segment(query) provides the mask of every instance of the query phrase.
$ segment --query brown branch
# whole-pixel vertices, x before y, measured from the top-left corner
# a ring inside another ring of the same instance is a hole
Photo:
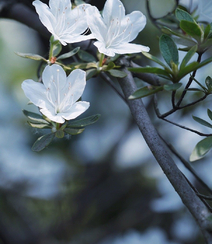
[[[193,216],[200,227],[207,243],[212,243],[212,236],[210,232],[212,228],[211,224],[208,222],[207,218],[211,215],[209,211],[204,204],[196,194],[190,186],[181,172],[178,168],[169,154],[165,146],[159,136],[149,117],[147,112],[143,104],[142,99],[138,99],[136,100],[128,100],[128,105],[133,117],[137,124],[146,142],[155,158],[172,185],[182,200],[184,204],[188,209]],[[131,73],[130,73],[126,68],[122,70],[127,73],[127,77],[119,80],[120,85],[127,99],[137,88]]]

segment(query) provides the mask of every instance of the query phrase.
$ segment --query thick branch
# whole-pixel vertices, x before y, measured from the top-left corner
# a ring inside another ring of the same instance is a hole
[[[145,140],[157,161],[165,174],[185,205],[189,210],[199,225],[202,231],[204,236],[207,243],[211,244],[212,240],[211,227],[207,219],[210,215],[208,209],[195,193],[188,183],[187,181],[170,156],[165,146],[159,136],[149,117],[147,112],[143,104],[142,99],[135,100],[128,100],[128,104],[133,117],[135,120]],[[119,80],[120,85],[127,99],[137,88],[135,84],[132,76],[130,72],[125,68],[123,71],[127,73],[127,77]]]

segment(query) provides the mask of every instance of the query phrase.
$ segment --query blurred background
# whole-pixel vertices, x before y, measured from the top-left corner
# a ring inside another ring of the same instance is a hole
[[[28,101],[21,88],[21,83],[26,79],[37,79],[38,62],[21,58],[14,52],[31,53],[45,55],[48,51],[48,41],[41,38],[37,32],[24,25],[12,20],[1,18],[0,23],[0,196],[0,244],[111,244],[195,244],[204,243],[198,227],[190,214],[185,208],[150,152],[137,127],[132,119],[128,108],[115,91],[102,80],[95,78],[89,80],[82,99],[90,102],[91,106],[84,116],[100,113],[101,117],[97,123],[86,128],[83,133],[70,139],[55,140],[49,147],[39,153],[32,152],[31,147],[35,140],[41,135],[40,131],[29,127],[23,114],[22,109],[37,111],[33,105],[27,105]],[[152,97],[143,99],[154,124],[161,135],[178,150],[181,155],[187,160],[200,137],[187,131],[175,127],[156,118],[152,105]],[[201,108],[194,106],[188,110],[179,112],[171,116],[171,120],[201,131],[211,133],[206,129],[200,127],[192,118],[192,114],[206,119],[207,110],[210,106],[210,97],[201,104]],[[159,56],[158,43],[159,30],[148,19],[146,28],[142,31],[136,41],[149,46],[153,55]],[[175,5],[175,0],[150,0],[150,5],[154,16],[162,16],[171,11]],[[210,155],[203,160],[192,163],[195,169],[208,185],[212,186]],[[147,16],[145,0],[123,0],[127,13],[137,10],[141,11]],[[163,93],[159,98],[161,111],[167,111],[169,107],[169,93]],[[203,82],[206,76],[212,73],[210,64],[197,73],[197,78]],[[177,164],[195,186],[195,180],[179,161],[174,157]],[[147,59],[142,58],[143,65],[151,65]],[[188,6],[190,1],[180,1],[184,6]],[[192,93],[187,99],[200,95],[197,93]],[[137,80],[140,86],[144,85],[141,80]]]

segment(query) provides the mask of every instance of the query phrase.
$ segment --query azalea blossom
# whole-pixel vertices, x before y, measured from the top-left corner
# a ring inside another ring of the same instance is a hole
[[[89,102],[81,101],[76,101],[81,97],[85,87],[86,83],[86,72],[82,70],[78,69],[71,72],[67,78],[65,72],[58,64],[54,64],[51,66],[47,66],[44,70],[42,75],[42,79],[43,83],[36,82],[30,79],[26,80],[22,83],[22,88],[27,98],[33,103],[40,108],[40,112],[52,121],[59,123],[63,123],[67,120],[75,119],[77,117],[87,110],[89,106]]]
[[[141,45],[130,43],[128,43],[135,39],[139,32],[145,27],[146,23],[146,17],[139,11],[133,11],[131,14],[125,15],[125,8],[120,0],[107,0],[101,15],[96,7],[91,6],[86,9],[88,25],[93,35],[97,40],[94,44],[98,49],[100,53],[113,57],[116,53],[119,54],[136,53],[144,51],[147,52],[149,51],[149,47]]]
[[[60,41],[62,45],[67,45],[67,43],[73,43],[83,41],[92,38],[92,35],[82,35],[86,30],[88,28],[87,23],[86,16],[85,12],[86,8],[90,6],[89,4],[82,4],[77,6],[76,8],[72,9],[72,5],[70,0],[49,0],[49,6],[45,4],[38,0],[36,0],[32,3],[35,7],[36,11],[38,14],[40,19],[43,24],[54,37],[55,39]]]

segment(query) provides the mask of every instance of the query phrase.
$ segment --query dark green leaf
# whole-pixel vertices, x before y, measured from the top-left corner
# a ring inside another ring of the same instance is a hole
[[[197,45],[196,45],[192,47],[187,53],[183,59],[181,65],[180,64],[180,69],[183,69],[187,64],[196,52],[197,50]]]
[[[145,52],[142,52],[142,54],[151,60],[157,63],[163,67],[166,68],[166,65],[161,62],[158,58],[154,56],[149,53]]]
[[[212,78],[209,76],[207,76],[205,80],[205,83],[209,91],[212,91]]]
[[[49,134],[44,135],[40,137],[39,137],[33,145],[32,148],[32,150],[38,152],[42,150],[49,145],[54,138],[55,137],[55,133],[51,133]]]
[[[199,63],[195,61],[189,64],[185,67],[182,69],[180,69],[180,70],[177,77],[178,79],[179,80],[180,80],[185,76],[195,70],[196,70],[199,65]]]
[[[98,73],[97,69],[88,69],[90,70],[86,70],[86,80],[88,80],[94,76],[98,74]]]
[[[174,62],[176,64],[178,64],[178,58],[179,60],[177,47],[176,45],[172,39],[172,38],[166,35],[162,35],[160,38],[159,43],[160,50],[163,57],[167,64],[171,67],[171,63]]]
[[[211,25],[209,24],[205,27],[204,34],[204,38],[207,38],[209,34],[211,29]]]
[[[106,72],[109,72],[111,76],[115,77],[122,78],[126,77],[128,75],[124,72],[119,70],[113,69],[111,69]]]
[[[82,128],[86,126],[90,125],[94,123],[100,118],[100,114],[95,114],[97,115],[93,115],[79,120],[70,120],[68,123],[67,128]]]
[[[103,65],[102,70],[107,71],[114,68],[115,66],[114,62],[109,62],[107,65]]]
[[[137,68],[128,68],[129,71],[136,73],[148,73],[159,74],[164,75],[170,78],[169,73],[166,71],[162,69],[155,67],[141,67]]]
[[[30,112],[26,110],[23,110],[24,115],[30,120],[28,121],[34,122],[32,123],[44,124],[48,125],[49,123],[45,120],[44,120],[42,116],[36,113]]]
[[[132,99],[130,100],[135,99],[142,98],[153,94],[163,90],[163,87],[162,86],[156,87],[149,87],[145,86],[147,87],[143,87],[137,90],[131,95],[130,94],[129,99]]]
[[[207,113],[209,118],[212,120],[212,111],[209,109],[207,109]]]
[[[184,20],[192,22],[196,22],[195,21],[189,13],[179,8],[177,8],[175,12],[176,18],[180,21]]]
[[[70,57],[76,54],[80,49],[80,47],[78,47],[69,52],[61,55],[58,57],[57,56],[57,60],[65,59]]]
[[[193,151],[191,155],[190,156],[190,161],[195,161],[201,159],[212,147],[212,137],[210,137],[212,136],[208,137],[204,139],[199,142],[198,142]]]
[[[169,91],[174,91],[180,88],[182,85],[181,83],[177,83],[175,84],[167,84],[163,86],[164,90]]]
[[[55,132],[55,136],[58,138],[63,138],[64,136],[64,131],[60,129]]]
[[[94,56],[83,50],[79,50],[78,55],[81,60],[88,62],[96,62],[96,60]]]
[[[66,128],[65,127],[64,132],[70,135],[74,135],[81,134],[84,130],[85,128],[76,129],[72,128]]]
[[[41,56],[36,54],[26,53],[24,53],[16,52],[17,55],[21,57],[30,59],[38,61],[42,60],[46,62],[47,62],[47,60]]]
[[[75,0],[74,2],[76,6],[77,4],[77,6],[81,4],[85,4],[85,2],[81,0]]]
[[[192,116],[195,121],[207,127],[212,128],[212,125],[206,121],[198,117],[194,116]]]
[[[180,25],[181,29],[187,33],[189,35],[193,37],[198,40],[200,40],[202,35],[202,31],[200,27],[197,23],[191,22],[184,20],[183,19],[180,23]]]

